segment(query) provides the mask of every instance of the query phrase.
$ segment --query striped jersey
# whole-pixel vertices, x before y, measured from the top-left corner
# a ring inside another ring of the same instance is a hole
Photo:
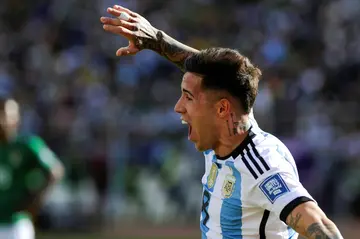
[[[251,128],[247,137],[231,154],[225,157],[219,157],[211,150],[204,152],[206,166],[204,175],[202,179],[203,189],[203,197],[200,224],[203,239],[296,239],[299,235],[284,223],[290,212],[298,205],[304,202],[314,200],[300,182],[294,159],[285,145],[276,137],[261,130],[255,122]]]

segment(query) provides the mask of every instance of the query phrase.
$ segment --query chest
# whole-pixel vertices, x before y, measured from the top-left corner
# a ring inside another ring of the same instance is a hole
[[[28,170],[32,166],[28,164],[30,161],[26,159],[26,154],[21,148],[17,147],[8,146],[6,147],[0,147],[0,191],[8,190],[10,186],[14,185],[18,180],[24,181],[21,179],[24,178]]]
[[[0,149],[0,167],[5,168],[9,168],[13,170],[14,171],[22,170],[27,168],[31,162],[28,158],[30,157],[29,153],[22,147],[18,145],[14,144],[14,145],[5,146],[1,146]]]
[[[234,167],[232,163],[220,164],[213,161],[209,166],[202,178],[202,182],[204,190],[208,191],[211,196],[223,201],[225,200],[228,201],[232,199],[231,201],[240,200],[241,188],[241,176],[239,172]],[[240,204],[237,201],[236,204]]]
[[[244,206],[242,202],[242,197],[241,193],[242,189],[242,180],[240,172],[235,168],[233,163],[229,162],[221,164],[215,163],[211,163],[210,167],[207,169],[202,179],[203,189],[203,195],[201,217],[201,224],[203,228],[208,228],[212,231],[216,231],[220,228],[223,233],[229,232],[236,233],[242,233],[238,230],[243,226],[243,221],[253,217],[254,213],[248,214],[248,210],[244,210]]]

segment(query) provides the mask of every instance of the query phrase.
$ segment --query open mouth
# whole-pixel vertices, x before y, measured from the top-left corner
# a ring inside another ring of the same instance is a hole
[[[191,134],[192,130],[192,126],[186,121],[182,119],[182,124],[184,124],[188,125],[188,138],[190,139]]]

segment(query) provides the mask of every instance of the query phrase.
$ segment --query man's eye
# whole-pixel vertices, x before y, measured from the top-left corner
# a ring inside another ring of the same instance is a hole
[[[187,100],[191,101],[193,99],[189,97],[190,96],[185,96]]]

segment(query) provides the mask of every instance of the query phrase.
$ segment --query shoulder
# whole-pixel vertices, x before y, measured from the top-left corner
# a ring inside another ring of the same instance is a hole
[[[21,144],[27,150],[33,154],[37,157],[42,158],[42,157],[47,158],[56,156],[54,154],[49,148],[45,142],[42,138],[36,135],[27,135],[25,136],[21,136],[17,138],[17,142]]]
[[[285,172],[296,173],[296,170],[294,170],[295,165],[291,154],[287,148],[278,138],[271,134],[263,131],[257,128],[251,130],[251,137],[248,137],[246,144],[243,151],[239,155],[235,160],[235,167],[245,175],[255,180],[260,180],[264,179],[270,175],[279,172]]]
[[[19,136],[16,141],[24,145],[28,148],[32,150],[38,149],[43,147],[46,145],[43,139],[40,137],[36,135],[28,135],[24,136]]]
[[[283,162],[283,159],[287,157],[292,157],[291,153],[290,152],[283,142],[275,136],[269,133],[262,131],[255,131],[255,135],[251,142],[250,141],[251,148],[257,155],[259,157],[264,158],[264,160],[270,165],[268,166],[276,167],[281,166]]]
[[[19,145],[21,145],[25,147],[30,148],[32,145],[37,144],[44,143],[44,142],[39,136],[33,135],[20,135],[18,136],[17,136],[14,142]]]

